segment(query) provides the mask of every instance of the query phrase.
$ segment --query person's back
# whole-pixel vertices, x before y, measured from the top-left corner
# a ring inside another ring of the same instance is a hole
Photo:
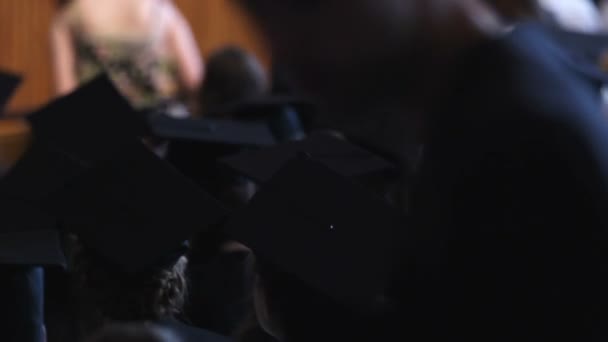
[[[440,98],[431,118],[430,134],[421,167],[418,191],[414,195],[412,211],[418,237],[412,244],[422,281],[415,293],[421,301],[417,309],[428,314],[427,319],[443,328],[443,338],[458,336],[469,339],[537,340],[552,337],[572,339],[601,335],[602,322],[607,316],[604,308],[608,298],[603,295],[606,253],[604,205],[608,202],[607,166],[604,161],[607,126],[592,86],[578,75],[565,60],[558,58],[557,47],[540,28],[534,25],[521,25],[507,37],[483,45],[467,54],[462,64],[458,64],[447,95]]]
[[[76,0],[66,5],[54,23],[53,38],[57,91],[61,94],[73,90],[77,85],[93,78],[101,72],[108,72],[121,91],[137,107],[152,107],[163,101],[175,99],[181,91],[194,92],[199,85],[202,77],[201,60],[187,24],[173,3],[168,0],[112,0],[106,1]]]
[[[477,15],[481,1],[397,1],[359,0],[346,7],[336,0],[320,6],[299,7],[293,4],[280,6],[268,0],[242,1],[261,23],[277,55],[308,90],[341,107],[365,102],[377,105],[391,101],[402,103],[402,111],[417,109],[424,119],[424,148],[417,191],[413,194],[408,239],[404,246],[404,254],[411,254],[410,269],[404,271],[405,286],[397,291],[411,298],[406,303],[412,328],[421,328],[421,340],[539,341],[555,339],[585,341],[603,340],[606,317],[606,278],[607,251],[605,207],[608,201],[608,124],[602,114],[596,88],[575,71],[548,36],[534,27],[520,26],[504,37],[504,27],[494,27]],[[347,87],[354,76],[367,91]],[[382,77],[381,69],[391,65],[392,77]],[[377,78],[365,83],[366,71]],[[339,36],[344,39],[331,48]],[[409,321],[400,320],[397,329]],[[313,39],[313,33],[324,32]]]

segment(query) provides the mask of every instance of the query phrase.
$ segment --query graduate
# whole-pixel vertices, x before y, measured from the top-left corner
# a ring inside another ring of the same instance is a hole
[[[605,209],[608,199],[608,127],[595,86],[582,77],[571,64],[553,54],[559,45],[547,32],[532,25],[521,25],[507,32],[483,1],[471,0],[403,0],[307,1],[243,0],[239,2],[254,15],[273,47],[273,56],[291,71],[299,86],[337,109],[354,114],[360,108],[396,108],[404,116],[417,114],[421,122],[420,139],[424,147],[410,204],[411,224],[403,271],[404,316],[394,324],[416,322],[406,335],[432,340],[535,341],[553,339],[587,341],[604,339],[608,312],[607,273],[608,249]]]
[[[180,323],[177,319],[185,302],[186,284],[185,272],[187,261],[184,255],[188,250],[186,241],[196,232],[217,224],[227,213],[216,201],[148,149],[141,140],[147,125],[118,92],[107,78],[103,76],[35,112],[28,117],[34,136],[32,147],[26,157],[18,162],[4,188],[4,192],[36,206],[60,223],[61,231],[71,236],[70,253],[74,286],[81,310],[78,316],[81,331],[80,338],[87,337],[111,322],[150,322],[165,327],[185,341],[225,341],[224,337]],[[114,129],[111,140],[107,140],[107,134],[118,120],[125,124]],[[209,211],[201,217],[199,204]],[[82,112],[88,112],[88,117],[83,118]]]
[[[118,322],[127,323],[149,322],[168,329],[184,341],[228,341],[228,339],[212,332],[187,325],[179,321],[186,298],[187,290],[186,268],[187,264],[188,239],[200,230],[210,229],[226,216],[226,211],[212,198],[139,143],[134,143],[104,162],[88,170],[52,195],[53,201],[46,204],[54,214],[61,218],[64,228],[74,234],[76,247],[73,254],[73,268],[74,282],[81,309],[81,324],[83,336],[88,336],[109,324]]]

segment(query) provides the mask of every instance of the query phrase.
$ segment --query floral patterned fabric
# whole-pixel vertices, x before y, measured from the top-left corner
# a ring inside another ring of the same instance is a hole
[[[139,40],[96,37],[84,33],[80,26],[76,17],[72,17],[70,22],[73,39],[76,51],[76,69],[79,80],[83,83],[93,78],[102,72],[106,72],[111,77],[122,94],[137,108],[146,108],[153,107],[177,96],[179,88],[175,66],[169,58],[162,56],[159,46],[161,42],[157,36]]]

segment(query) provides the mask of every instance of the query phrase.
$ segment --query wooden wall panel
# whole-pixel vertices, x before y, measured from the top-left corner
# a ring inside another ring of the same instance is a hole
[[[0,69],[6,69],[23,73],[27,79],[9,105],[11,109],[21,109],[35,107],[47,101],[51,93],[51,72],[49,64],[50,53],[49,48],[49,37],[48,28],[51,22],[54,5],[51,0],[0,0]]]
[[[52,79],[49,44],[49,29],[55,8],[55,0],[0,0],[0,68],[23,73],[26,80],[9,106],[9,111],[25,111],[43,104],[52,97]],[[257,55],[266,66],[269,61],[269,56],[261,39],[244,13],[229,0],[174,0],[189,21],[204,56],[221,47],[232,44],[238,45]]]

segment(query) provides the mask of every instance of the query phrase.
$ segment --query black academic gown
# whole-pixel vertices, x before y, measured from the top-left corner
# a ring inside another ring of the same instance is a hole
[[[0,269],[0,340],[8,342],[44,342],[44,316],[43,312],[44,288],[43,270],[39,267],[25,266],[2,266]]]
[[[180,322],[176,320],[165,320],[157,323],[159,326],[167,329],[173,333],[183,342],[229,342],[234,341],[227,337],[211,332],[207,330],[187,325]]]
[[[596,85],[560,56],[560,49],[542,29],[527,23],[500,39],[482,44],[468,53],[454,69],[454,76],[445,79],[446,86],[430,116],[427,142],[412,199],[412,222],[409,240],[412,265],[401,294],[412,294],[407,301],[413,331],[419,328],[420,340],[546,341],[551,340],[592,341],[605,339],[608,319],[608,119],[602,113]]]

